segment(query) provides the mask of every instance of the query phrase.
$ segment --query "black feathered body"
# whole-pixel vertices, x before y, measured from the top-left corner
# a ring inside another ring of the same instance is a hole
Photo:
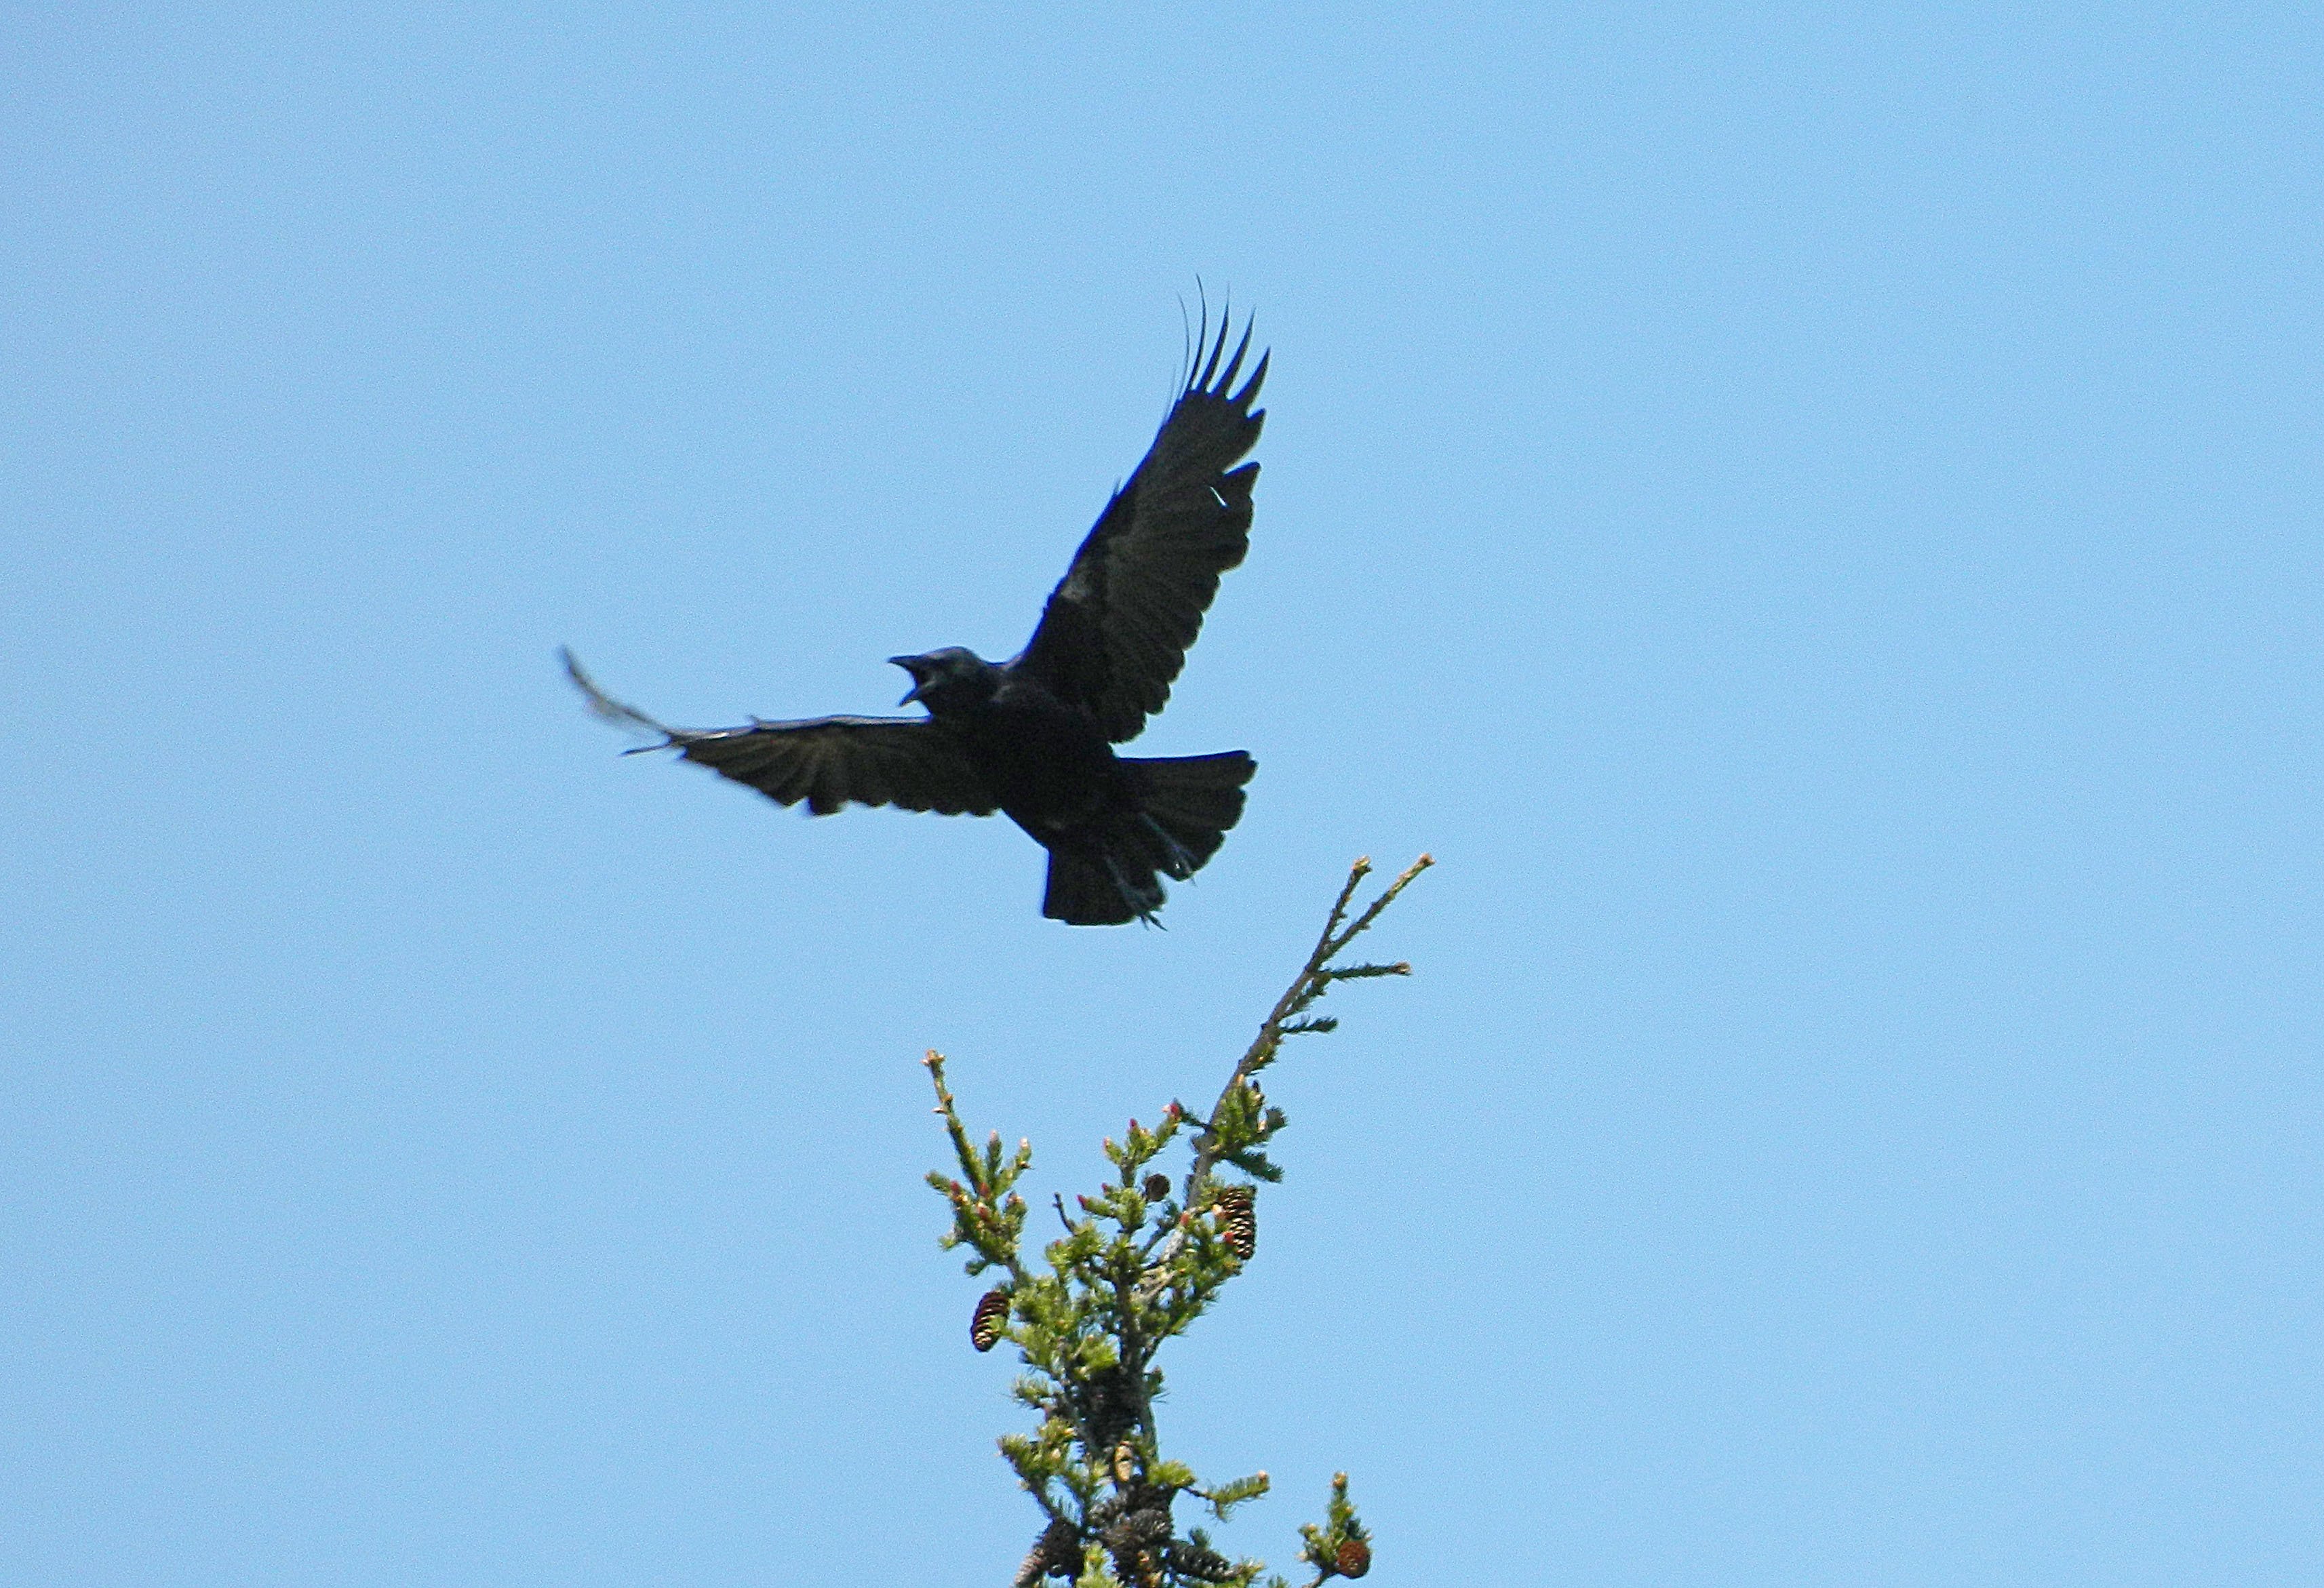
[[[1044,845],[1069,839],[1115,815],[1138,809],[1138,791],[1109,742],[1088,716],[1062,703],[1040,682],[995,669],[1001,679],[990,699],[958,710],[931,709],[936,725],[958,742],[1005,815]]]
[[[1044,914],[1074,924],[1113,924],[1153,917],[1164,897],[1159,877],[1187,878],[1214,854],[1242,810],[1243,789],[1256,765],[1245,752],[1185,758],[1130,758],[1118,755],[1093,714],[1060,697],[1020,663],[997,666],[955,649],[913,660],[915,678],[930,680],[917,690],[936,729],[954,743],[1000,809],[1052,854]]]

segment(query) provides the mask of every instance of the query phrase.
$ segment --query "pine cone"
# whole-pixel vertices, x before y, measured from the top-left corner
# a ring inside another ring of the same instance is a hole
[[[1334,1563],[1337,1574],[1351,1578],[1360,1578],[1369,1571],[1371,1562],[1371,1551],[1367,1542],[1360,1537],[1350,1537],[1342,1543],[1335,1553]]]
[[[1229,1248],[1239,1260],[1249,1262],[1255,1251],[1256,1230],[1253,1192],[1248,1186],[1231,1186],[1218,1192],[1214,1205],[1223,1237]]]
[[[1157,1172],[1145,1177],[1140,1192],[1147,1202],[1155,1203],[1166,1200],[1171,1188],[1171,1180],[1167,1175]]]
[[[1007,1289],[996,1288],[982,1297],[976,1306],[972,1318],[971,1337],[973,1347],[979,1353],[988,1352],[998,1343],[1008,1322],[1010,1312],[1010,1297]]]
[[[1167,1509],[1151,1507],[1130,1511],[1105,1529],[1102,1541],[1111,1552],[1124,1553],[1149,1547],[1167,1542],[1172,1535],[1172,1518]]]
[[[1156,1554],[1169,1546],[1174,1527],[1167,1509],[1150,1508],[1130,1511],[1105,1529],[1101,1538],[1114,1564],[1116,1574],[1130,1584],[1152,1584],[1157,1580]]]
[[[1032,1588],[1045,1576],[1052,1574],[1072,1577],[1080,1574],[1083,1558],[1077,1532],[1072,1524],[1061,1519],[1051,1521],[1019,1567],[1013,1583],[1013,1588]]]
[[[1168,1555],[1170,1568],[1180,1575],[1204,1582],[1222,1582],[1232,1575],[1235,1568],[1230,1561],[1213,1551],[1191,1543],[1179,1542],[1170,1545]]]

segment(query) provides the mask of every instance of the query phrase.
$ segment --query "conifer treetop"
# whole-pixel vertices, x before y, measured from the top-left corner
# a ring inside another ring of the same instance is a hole
[[[1270,1487],[1265,1472],[1213,1485],[1161,1452],[1154,1408],[1164,1385],[1154,1358],[1164,1342],[1185,1332],[1256,1254],[1258,1185],[1283,1177],[1265,1149],[1287,1121],[1257,1083],[1289,1037],[1333,1030],[1337,1020],[1306,1012],[1339,982],[1411,974],[1408,963],[1340,965],[1336,961],[1432,860],[1425,854],[1351,918],[1351,906],[1371,865],[1356,862],[1305,964],[1263,1021],[1205,1119],[1171,1101],[1150,1128],[1135,1120],[1102,1147],[1115,1175],[1091,1194],[1052,1202],[1064,1233],[1043,1248],[1038,1268],[1025,1261],[1021,1248],[1029,1209],[1017,1185],[1033,1162],[1029,1140],[1006,1149],[997,1131],[979,1146],[962,1124],[939,1053],[925,1056],[957,1170],[927,1177],[951,1206],[953,1223],[941,1245],[967,1248],[966,1271],[996,1276],[971,1315],[971,1343],[981,1353],[1010,1341],[1023,1362],[1012,1394],[1038,1418],[1033,1432],[1003,1435],[1000,1448],[1046,1523],[1014,1582],[1020,1588],[1061,1577],[1082,1588],[1255,1588],[1265,1563],[1221,1556],[1202,1527],[1180,1528],[1173,1507],[1188,1496],[1219,1522]],[[1372,1546],[1338,1473],[1322,1526],[1302,1526],[1302,1559],[1317,1573],[1306,1588],[1369,1571]],[[1183,1138],[1192,1155],[1182,1182],[1148,1168]],[[1222,1181],[1220,1170],[1235,1170],[1250,1180]],[[1270,1575],[1264,1588],[1289,1588],[1283,1577]]]

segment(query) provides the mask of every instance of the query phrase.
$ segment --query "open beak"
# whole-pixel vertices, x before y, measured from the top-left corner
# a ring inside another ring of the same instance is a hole
[[[907,670],[914,679],[913,688],[899,700],[899,706],[906,706],[919,701],[929,681],[923,659],[916,656],[899,656],[889,659],[890,663]]]

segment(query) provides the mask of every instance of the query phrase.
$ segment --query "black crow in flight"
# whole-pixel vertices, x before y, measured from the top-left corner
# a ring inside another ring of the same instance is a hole
[[[1250,328],[1230,357],[1223,317],[1216,338],[1198,337],[1187,380],[1143,461],[1099,515],[1020,655],[997,666],[958,646],[890,659],[914,680],[902,703],[924,705],[925,718],[839,716],[706,731],[670,728],[602,693],[567,651],[569,674],[601,717],[663,735],[660,744],[784,803],[826,816],[850,802],[953,815],[1004,813],[1050,852],[1043,915],[1078,926],[1152,922],[1166,896],[1160,877],[1185,880],[1211,858],[1240,816],[1255,762],[1242,751],[1193,757],[1131,758],[1112,752],[1164,706],[1223,572],[1244,559],[1259,464],[1240,462],[1257,443],[1265,414],[1251,408],[1268,370],[1265,352],[1237,391]]]

